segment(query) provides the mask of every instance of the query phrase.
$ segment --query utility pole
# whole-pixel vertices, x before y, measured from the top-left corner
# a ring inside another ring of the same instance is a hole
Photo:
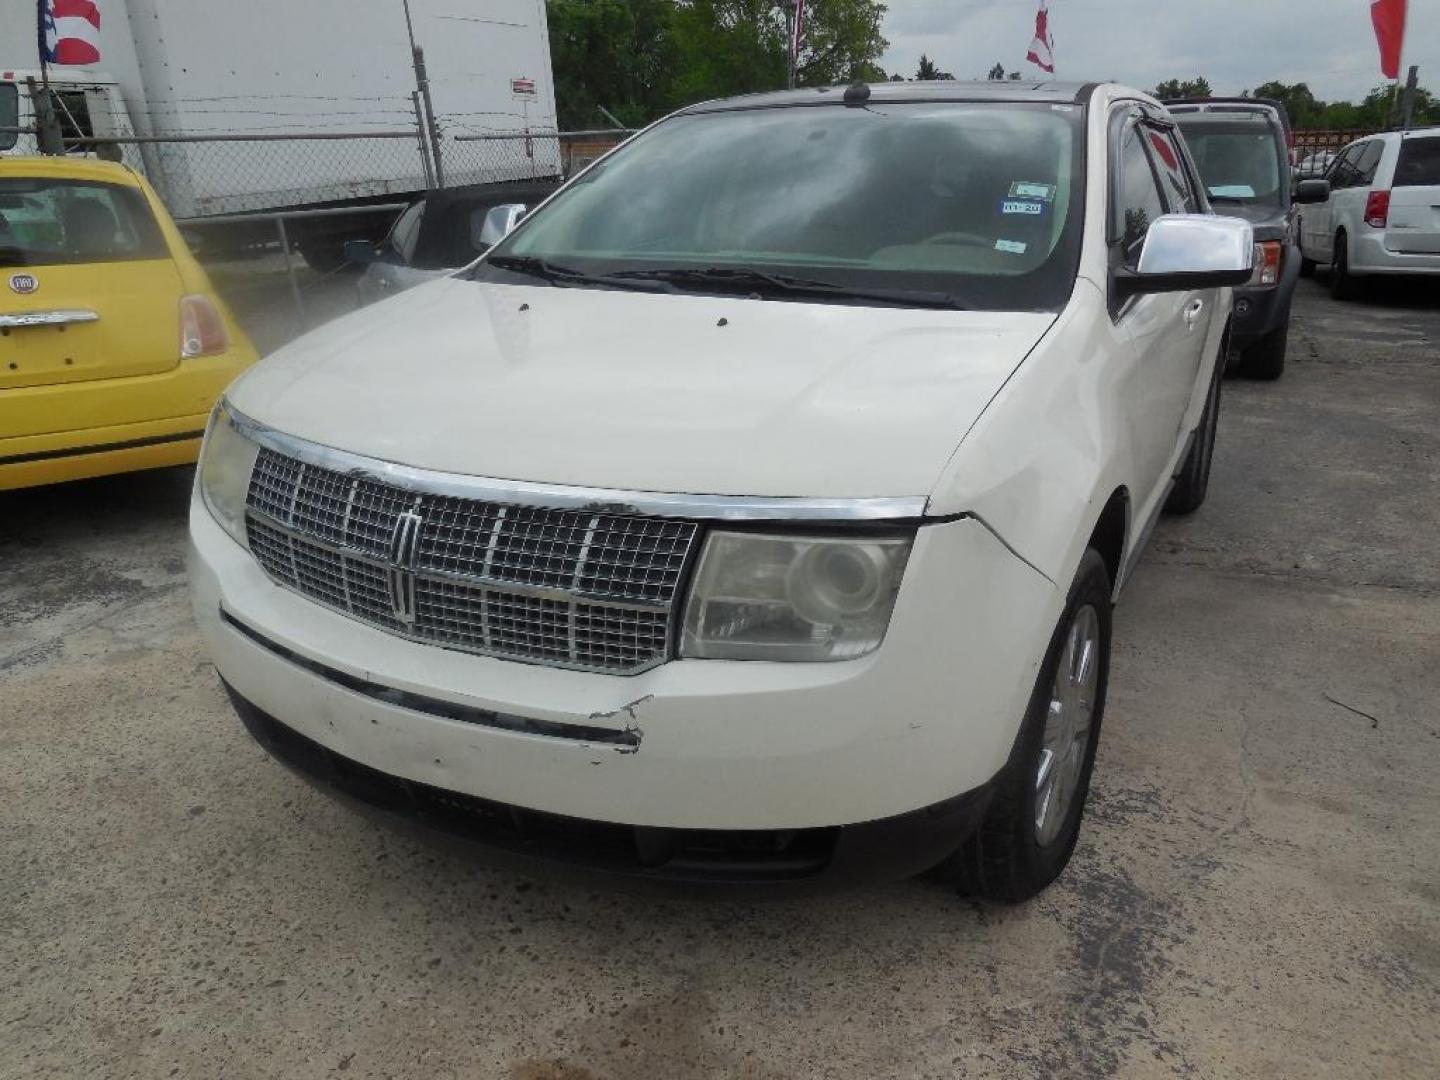
[[[781,0],[781,5],[785,13],[787,32],[786,39],[787,61],[787,89],[794,89],[796,76],[796,50],[795,46],[796,16],[796,0]]]
[[[416,82],[417,91],[424,106],[424,121],[428,129],[432,155],[435,187],[444,188],[444,181],[439,128],[434,112],[429,83],[422,49],[416,44],[410,10],[409,0],[402,0]]]
[[[1409,69],[1406,83],[1401,100],[1401,130],[1409,130],[1413,124],[1414,112],[1418,83],[1418,65],[1412,65]]]

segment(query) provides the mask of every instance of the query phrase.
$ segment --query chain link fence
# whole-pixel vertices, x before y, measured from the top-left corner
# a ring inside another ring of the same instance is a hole
[[[565,132],[536,130],[517,130],[455,135],[441,143],[446,165],[446,184],[468,184],[553,177],[568,178],[634,134],[630,129],[597,129],[586,131]]]

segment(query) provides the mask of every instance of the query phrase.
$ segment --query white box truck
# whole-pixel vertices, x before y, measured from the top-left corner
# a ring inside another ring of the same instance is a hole
[[[49,100],[67,152],[119,155],[149,176],[174,217],[205,246],[274,233],[269,221],[260,232],[255,215],[280,210],[354,207],[356,215],[300,217],[289,222],[290,234],[312,262],[332,262],[343,239],[383,230],[385,222],[363,208],[408,201],[431,185],[434,168],[420,133],[437,131],[443,180],[448,186],[560,175],[559,147],[553,137],[457,143],[453,136],[502,132],[555,132],[556,114],[544,0],[245,0],[98,0],[100,61],[92,67],[49,66],[49,97],[40,79],[35,0],[9,0],[0,7],[0,154],[38,152],[38,106]],[[410,47],[413,39],[423,50],[434,122],[417,120],[417,76]],[[107,147],[86,139],[120,139]]]

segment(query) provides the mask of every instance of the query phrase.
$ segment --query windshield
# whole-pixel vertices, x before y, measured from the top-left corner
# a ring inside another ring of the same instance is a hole
[[[1067,105],[929,103],[788,107],[690,115],[665,121],[589,172],[489,253],[476,274],[490,280],[514,280],[541,260],[551,266],[609,278],[604,285],[641,277],[676,288],[852,303],[923,303],[996,310],[1058,310],[1072,292],[1080,240],[1082,109]],[[563,285],[593,285],[570,272]]]
[[[1281,162],[1275,134],[1264,123],[1230,127],[1208,123],[1187,125],[1182,123],[1181,128],[1211,199],[1279,206],[1281,201]]]
[[[29,266],[165,258],[169,255],[161,234],[138,189],[97,182],[27,178],[0,178],[0,266]]]

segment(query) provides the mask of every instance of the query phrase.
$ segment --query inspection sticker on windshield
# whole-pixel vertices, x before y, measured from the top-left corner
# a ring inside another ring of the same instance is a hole
[[[1025,199],[1008,199],[1001,202],[1000,209],[1002,215],[1042,216],[1046,211],[1046,204],[1040,201]]]
[[[1031,182],[1015,181],[1011,186],[1008,193],[1010,198],[1037,199],[1047,202],[1053,201],[1056,190],[1055,185]]]
[[[1014,254],[1024,254],[1027,249],[1027,243],[1003,239],[998,239],[995,243],[995,249]]]

